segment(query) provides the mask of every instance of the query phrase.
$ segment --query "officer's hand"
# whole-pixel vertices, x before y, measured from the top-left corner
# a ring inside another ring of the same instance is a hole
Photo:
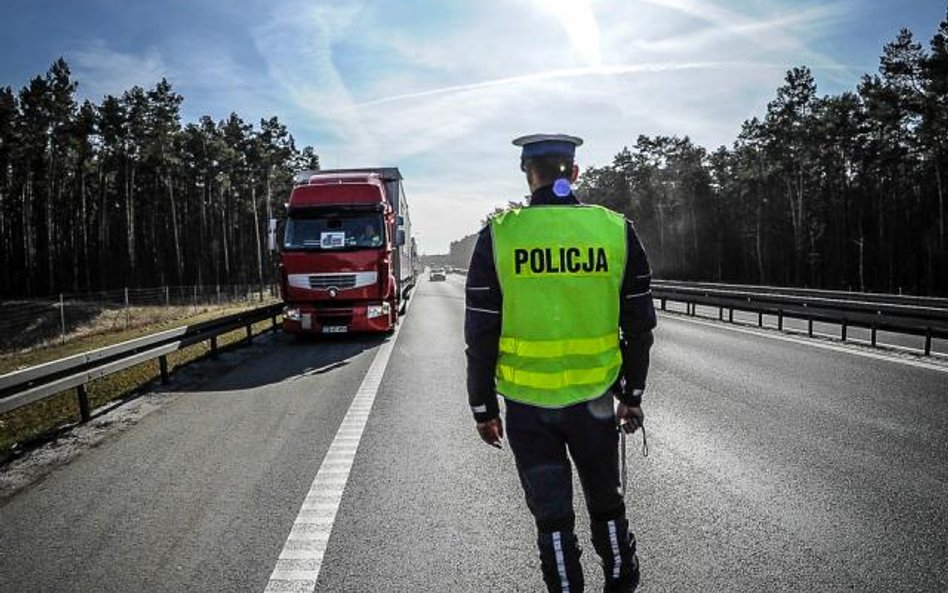
[[[619,424],[626,433],[633,433],[644,423],[644,414],[640,406],[630,406],[623,403],[619,402],[616,411],[616,417]]]
[[[501,441],[503,438],[503,424],[501,419],[498,417],[487,421],[477,423],[476,428],[482,440],[487,444],[501,449]]]

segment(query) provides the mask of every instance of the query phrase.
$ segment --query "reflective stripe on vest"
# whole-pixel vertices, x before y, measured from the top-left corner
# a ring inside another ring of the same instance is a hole
[[[507,382],[536,389],[557,390],[579,385],[598,385],[604,382],[608,382],[606,388],[614,382],[616,378],[615,372],[621,367],[622,360],[620,352],[616,351],[611,354],[611,359],[608,366],[603,366],[587,369],[580,368],[549,372],[541,372],[520,370],[513,366],[504,364],[498,364],[498,376]],[[601,395],[605,388],[596,394]]]
[[[503,297],[502,327],[497,368],[498,391],[509,399],[545,407],[561,407],[593,399],[603,394],[618,377],[622,363],[618,330],[620,290],[626,261],[626,223],[622,216],[600,207],[571,206],[543,206],[509,211],[491,221],[495,263]]]
[[[618,334],[613,332],[600,337],[556,340],[528,340],[509,337],[501,337],[498,350],[502,353],[535,358],[551,358],[572,355],[595,355],[614,351],[618,346]]]

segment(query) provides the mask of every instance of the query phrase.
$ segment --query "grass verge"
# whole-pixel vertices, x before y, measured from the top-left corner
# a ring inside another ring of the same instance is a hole
[[[143,308],[136,314],[138,319],[148,318],[150,321],[125,329],[119,329],[122,325],[110,325],[108,315],[103,315],[94,330],[90,327],[63,344],[49,343],[42,346],[0,355],[0,375],[16,370],[108,346],[150,334],[187,325],[191,325],[258,307],[270,303],[245,302],[236,304],[187,307],[155,308],[162,311],[147,311],[153,308]]]
[[[55,433],[79,420],[79,412],[75,389],[71,389],[55,396],[11,411],[0,415],[0,461],[11,457],[13,452],[25,445]],[[107,403],[130,396],[160,378],[157,358],[91,382],[86,386],[90,404],[93,410]],[[179,322],[163,327],[144,328],[114,336],[95,336],[83,341],[86,347],[81,347],[76,343],[65,344],[52,353],[53,348],[17,355],[22,366],[37,364],[155,332],[183,325]],[[168,354],[169,372],[209,355],[211,349],[206,341]],[[246,340],[246,332],[243,327],[218,337],[218,349],[225,348]],[[187,320],[189,324],[240,311],[241,307],[236,307],[231,310],[215,310]],[[264,320],[253,325],[253,335],[258,335],[271,328],[271,320]],[[40,355],[36,361],[23,364],[22,359],[30,360],[33,354]],[[8,361],[6,373],[10,370]]]

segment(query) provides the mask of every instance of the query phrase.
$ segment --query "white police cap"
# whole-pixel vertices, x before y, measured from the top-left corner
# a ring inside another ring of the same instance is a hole
[[[578,137],[562,134],[533,134],[519,137],[513,140],[513,144],[522,148],[521,159],[525,159],[550,155],[560,155],[574,158],[576,147],[583,144],[583,140]]]

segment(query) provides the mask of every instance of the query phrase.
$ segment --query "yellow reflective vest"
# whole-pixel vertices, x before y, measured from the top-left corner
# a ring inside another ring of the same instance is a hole
[[[626,223],[621,215],[601,207],[582,205],[546,205],[508,211],[491,221],[495,265],[503,297],[502,326],[496,375],[498,392],[512,400],[542,407],[559,408],[600,397],[617,380],[622,364],[619,337],[620,292],[627,258]]]

